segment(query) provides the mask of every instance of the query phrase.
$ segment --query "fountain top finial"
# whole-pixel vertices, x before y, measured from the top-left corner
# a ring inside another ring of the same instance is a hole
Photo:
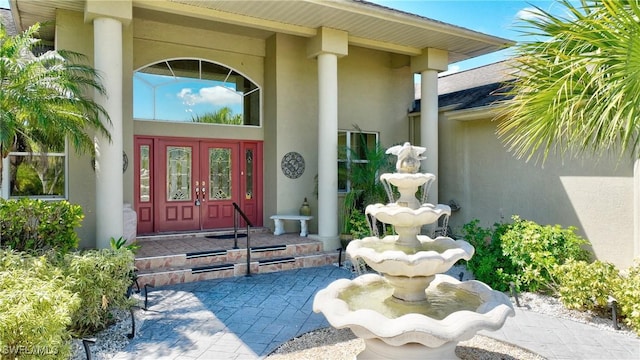
[[[420,167],[420,161],[426,159],[426,157],[421,155],[427,150],[423,147],[413,146],[408,142],[406,142],[402,145],[397,145],[387,149],[386,153],[396,155],[398,158],[396,164],[396,170],[400,173],[417,173]]]

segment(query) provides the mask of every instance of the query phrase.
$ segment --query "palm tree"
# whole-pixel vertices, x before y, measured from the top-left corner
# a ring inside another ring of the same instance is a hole
[[[208,113],[201,115],[196,115],[192,117],[192,122],[206,123],[219,124],[224,124],[241,125],[243,120],[242,114],[233,114],[233,110],[229,107],[223,107],[218,110],[212,113]]]
[[[515,47],[517,73],[508,94],[514,97],[506,103],[505,111],[499,117],[498,132],[509,148],[519,157],[534,158],[545,160],[550,153],[577,155],[583,153],[599,155],[611,150],[624,154],[629,150],[637,159],[640,155],[639,131],[640,127],[640,21],[640,5],[638,0],[584,0],[576,7],[566,0],[562,0],[558,2],[566,11],[564,16],[556,16],[538,8],[534,17],[522,21],[522,33],[532,40],[518,43]]]
[[[30,149],[36,147],[39,151],[46,152],[60,148],[66,138],[79,153],[94,153],[93,137],[86,131],[94,130],[110,138],[109,132],[99,118],[103,117],[108,123],[109,117],[105,110],[88,96],[94,91],[104,94],[105,90],[101,84],[95,69],[77,62],[84,59],[81,54],[62,50],[46,52],[35,56],[33,52],[41,43],[36,37],[41,25],[37,24],[14,36],[8,35],[4,26],[0,27],[0,157],[4,158],[18,147]]]

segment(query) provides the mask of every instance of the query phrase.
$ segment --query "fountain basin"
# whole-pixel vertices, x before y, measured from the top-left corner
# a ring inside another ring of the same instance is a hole
[[[446,358],[455,359],[455,347],[458,342],[470,339],[480,330],[496,330],[502,327],[507,317],[514,315],[513,307],[507,296],[478,281],[469,281],[461,282],[450,276],[437,274],[427,289],[427,300],[423,302],[404,302],[389,298],[393,289],[381,275],[367,274],[352,280],[346,279],[337,280],[318,292],[314,300],[313,307],[314,313],[322,312],[332,326],[336,328],[350,328],[356,336],[365,339],[366,348],[359,358],[369,357],[376,358],[420,358],[425,359]],[[429,297],[438,292],[445,292],[457,299],[471,297],[470,301],[439,301],[439,305]]]
[[[390,184],[396,187],[400,196],[396,199],[389,199],[393,202],[401,206],[409,207],[415,209],[421,205],[415,195],[418,188],[422,188],[426,192],[431,183],[435,180],[435,175],[428,173],[385,173],[380,176],[380,181],[384,184],[390,197],[392,197],[391,189],[388,184]]]
[[[382,239],[371,237],[351,241],[347,247],[346,252],[351,258],[361,258],[372,268],[381,273],[396,276],[416,277],[421,276],[430,276],[448,271],[459,259],[470,260],[475,251],[472,245],[463,240],[454,240],[448,237],[439,237],[432,239],[425,235],[416,235],[418,245],[414,247],[397,243],[398,235],[389,235]]]
[[[425,224],[431,224],[437,221],[443,214],[451,215],[451,210],[449,206],[441,204],[436,205],[430,204],[424,204],[416,209],[400,205],[396,203],[389,204],[378,204],[368,205],[364,212],[373,216],[379,221],[396,226],[405,227],[420,227]]]

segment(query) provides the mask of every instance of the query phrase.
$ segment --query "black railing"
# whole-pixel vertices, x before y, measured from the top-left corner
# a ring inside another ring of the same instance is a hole
[[[250,221],[244,213],[240,208],[237,203],[233,202],[233,206],[235,210],[234,219],[234,249],[238,249],[238,215],[240,215],[243,219],[247,225],[247,235],[246,233],[247,241],[247,265],[246,276],[251,276],[250,265],[250,255],[251,251],[250,244],[250,227],[253,226]]]

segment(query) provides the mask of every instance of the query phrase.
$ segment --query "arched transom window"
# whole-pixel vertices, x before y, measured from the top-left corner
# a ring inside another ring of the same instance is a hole
[[[207,123],[256,126],[260,126],[260,89],[254,82],[230,68],[215,63],[197,59],[176,59],[163,61],[150,65],[135,72],[133,80],[134,119],[195,123]]]

